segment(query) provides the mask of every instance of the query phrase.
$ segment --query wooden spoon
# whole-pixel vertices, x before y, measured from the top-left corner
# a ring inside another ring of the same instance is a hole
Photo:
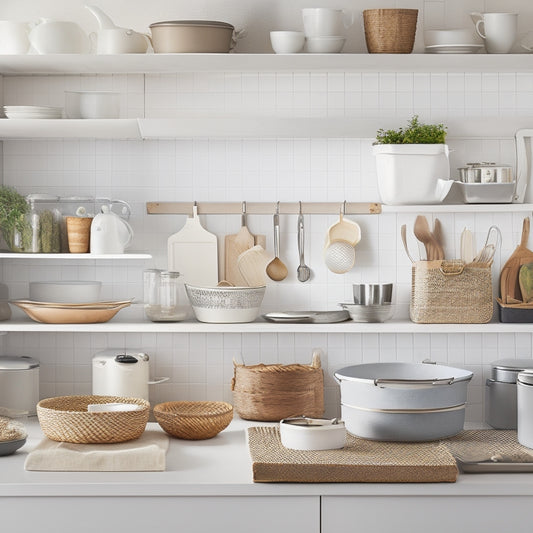
[[[288,274],[288,270],[285,264],[280,260],[279,255],[279,241],[280,237],[279,218],[279,210],[277,209],[275,213],[273,218],[274,224],[274,248],[275,256],[273,260],[268,264],[266,268],[266,272],[270,279],[274,281],[281,281],[286,278]]]
[[[428,221],[425,216],[418,215],[415,221],[414,228],[414,233],[417,239],[425,245],[428,260],[435,260],[444,257],[444,253],[441,246],[436,240],[429,227]]]

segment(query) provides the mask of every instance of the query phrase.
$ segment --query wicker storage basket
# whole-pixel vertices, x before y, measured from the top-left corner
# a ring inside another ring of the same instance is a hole
[[[411,53],[413,49],[416,30],[418,11],[417,9],[372,9],[363,11],[366,44],[369,53]]]
[[[50,439],[55,441],[81,444],[96,443],[114,443],[132,440],[140,437],[144,431],[149,417],[149,402],[143,399],[108,396],[71,396],[55,397],[41,400],[37,405],[37,414],[42,431]],[[90,404],[103,404],[105,403],[125,403],[138,405],[143,408],[133,411],[109,412],[88,412],[86,407]]]
[[[493,301],[491,267],[491,263],[472,263],[466,266],[461,260],[449,261],[437,261],[416,261],[412,268],[412,288],[410,306],[410,316],[412,321],[418,323],[487,323],[492,319],[493,311]]]
[[[227,402],[205,401],[172,401],[158,404],[154,408],[154,416],[165,432],[177,438],[189,440],[199,440],[212,438],[228,426],[233,417],[233,406]]]
[[[261,364],[250,366],[241,365],[234,363],[234,376],[232,380],[233,397],[235,409],[241,418],[249,420],[264,421],[278,421],[286,417],[302,415],[313,417],[320,417],[324,411],[324,399],[323,376],[319,355],[315,352],[311,365],[292,364],[288,365],[275,364],[267,365]]]

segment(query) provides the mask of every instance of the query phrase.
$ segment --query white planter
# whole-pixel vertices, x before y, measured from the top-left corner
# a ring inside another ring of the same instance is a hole
[[[449,151],[447,144],[401,144],[381,145],[373,145],[373,153],[376,157],[376,165],[378,181],[378,187],[382,202],[389,205],[430,204],[442,202],[448,193],[453,183],[450,179]]]

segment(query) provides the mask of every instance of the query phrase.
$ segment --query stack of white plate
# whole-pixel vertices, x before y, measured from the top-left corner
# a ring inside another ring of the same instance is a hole
[[[6,116],[7,117],[13,119],[58,119],[62,118],[62,108],[47,106],[3,106],[3,110]]]

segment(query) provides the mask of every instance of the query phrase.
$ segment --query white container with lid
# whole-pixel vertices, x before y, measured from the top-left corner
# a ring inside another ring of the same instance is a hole
[[[334,419],[317,419],[303,416],[284,419],[280,421],[280,436],[282,445],[286,448],[297,450],[318,450],[339,449],[345,447],[346,432],[345,425],[342,420]]]
[[[518,374],[517,381],[517,435],[519,443],[529,448],[533,448],[533,369],[523,371]]]
[[[36,406],[39,400],[39,361],[27,356],[18,357],[16,356],[0,356],[0,406],[10,410],[26,412],[30,415],[36,415]]]

